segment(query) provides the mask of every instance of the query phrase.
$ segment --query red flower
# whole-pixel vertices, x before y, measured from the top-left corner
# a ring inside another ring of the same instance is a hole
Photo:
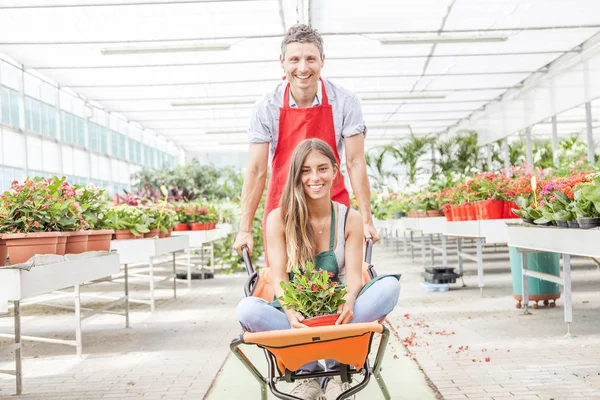
[[[335,274],[331,272],[327,272],[329,278],[333,278]]]
[[[314,293],[315,292],[319,291],[319,287],[315,284],[313,285],[312,285],[311,289]]]

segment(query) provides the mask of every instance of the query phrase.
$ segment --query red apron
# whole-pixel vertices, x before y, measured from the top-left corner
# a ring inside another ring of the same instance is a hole
[[[283,96],[283,106],[280,110],[279,133],[278,143],[271,164],[271,175],[267,192],[263,221],[263,235],[265,251],[265,255],[267,259],[266,221],[268,214],[274,209],[278,207],[289,173],[289,167],[293,152],[298,144],[305,139],[318,138],[330,145],[333,150],[339,169],[340,159],[337,147],[332,107],[328,102],[325,86],[321,79],[322,91],[322,105],[308,108],[289,108],[289,96],[290,84],[288,83]],[[332,199],[349,207],[350,199],[344,183],[344,179],[339,170],[338,177],[330,192]]]

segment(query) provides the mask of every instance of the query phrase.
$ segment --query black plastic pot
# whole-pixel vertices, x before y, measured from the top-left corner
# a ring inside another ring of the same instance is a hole
[[[593,228],[600,227],[600,218],[581,218],[577,220],[577,221],[581,229],[589,229]]]
[[[557,220],[556,223],[558,227],[564,228],[568,228],[568,224],[567,221],[565,221]]]
[[[529,219],[522,218],[522,221],[528,224],[534,224],[533,220]]]
[[[394,217],[395,219],[399,219],[405,216],[405,212],[394,212]]]
[[[576,229],[580,228],[578,221],[574,220],[569,220],[568,222],[567,220],[568,228],[572,229]]]

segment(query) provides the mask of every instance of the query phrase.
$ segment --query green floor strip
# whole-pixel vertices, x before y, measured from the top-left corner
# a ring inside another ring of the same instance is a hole
[[[404,356],[405,350],[403,346],[395,341],[392,335],[382,365],[382,376],[388,387],[392,400],[435,400],[435,394],[428,385],[423,374],[415,362]],[[253,399],[260,399],[260,389],[257,381],[235,356],[230,355],[218,375],[209,394],[205,399],[212,400]],[[255,346],[243,346],[242,350],[261,372],[266,376],[267,364],[263,351]],[[372,377],[367,387],[356,395],[356,400],[371,400],[384,399],[374,377]],[[283,382],[277,385],[283,391],[289,391],[293,385]],[[269,399],[278,399],[269,391]],[[378,348],[373,343],[372,353]],[[362,379],[361,375],[356,379]]]

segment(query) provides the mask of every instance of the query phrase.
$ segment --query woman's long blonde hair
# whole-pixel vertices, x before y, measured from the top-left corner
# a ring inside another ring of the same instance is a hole
[[[332,148],[325,142],[319,139],[307,139],[298,144],[292,156],[288,177],[280,202],[280,208],[284,224],[288,258],[286,269],[290,273],[293,267],[298,267],[303,270],[307,261],[313,261],[315,250],[315,246],[313,242],[314,233],[309,220],[307,204],[302,182],[302,168],[309,153],[313,151],[320,153],[329,159],[335,172],[339,168]]]

